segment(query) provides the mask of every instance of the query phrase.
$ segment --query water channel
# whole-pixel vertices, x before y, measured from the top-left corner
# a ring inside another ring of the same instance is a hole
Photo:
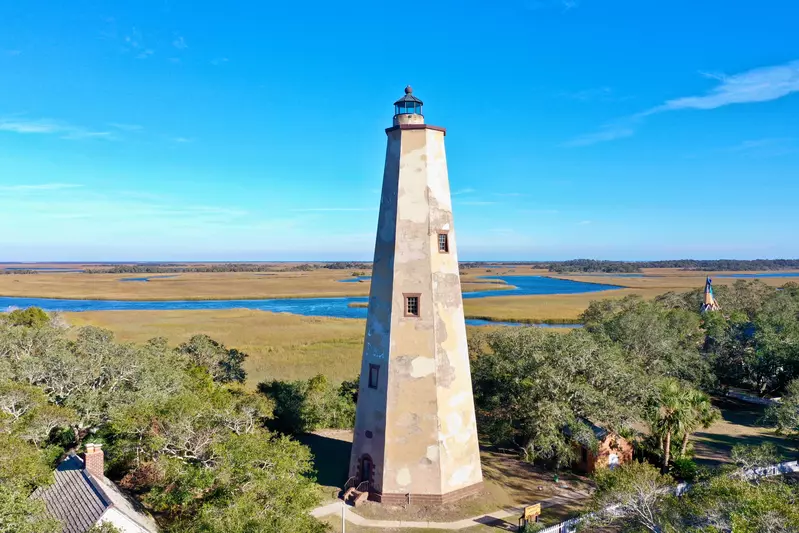
[[[157,301],[66,299],[12,297],[0,297],[0,310],[36,306],[49,311],[75,312],[125,310],[220,310],[240,308],[291,313],[306,316],[316,316],[342,318],[366,318],[367,311],[366,307],[351,307],[350,304],[361,304],[368,301],[368,297],[287,298],[283,299],[239,300],[181,300]],[[581,282],[538,276],[487,276],[482,278],[487,290],[463,293],[463,299],[533,295],[587,293],[619,289],[614,285]],[[500,323],[474,319],[467,319],[468,325],[481,325],[494,324],[519,325],[514,323]],[[502,282],[512,285],[512,289],[491,289]],[[574,327],[570,326],[541,324],[540,327]]]

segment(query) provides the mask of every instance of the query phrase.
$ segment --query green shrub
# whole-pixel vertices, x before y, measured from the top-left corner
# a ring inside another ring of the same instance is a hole
[[[257,389],[275,402],[275,419],[272,424],[275,429],[284,433],[295,434],[305,433],[320,429],[349,429],[354,426],[355,412],[355,403],[351,388],[347,387],[337,387],[330,383],[325,376],[320,374],[308,380],[300,380],[291,382],[275,380],[259,384]]]
[[[40,308],[36,307],[29,307],[25,309],[18,309],[13,311],[8,314],[7,319],[8,323],[14,326],[21,326],[35,328],[40,328],[46,325],[50,319],[48,314]]]
[[[688,482],[693,482],[697,480],[699,473],[699,466],[692,460],[688,458],[679,458],[672,461],[671,472],[672,476],[678,479]]]

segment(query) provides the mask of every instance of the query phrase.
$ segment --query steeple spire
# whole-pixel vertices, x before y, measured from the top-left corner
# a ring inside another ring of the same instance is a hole
[[[704,293],[704,300],[700,310],[700,312],[704,313],[708,311],[717,311],[721,309],[714,296],[712,286],[712,281],[710,277],[706,277],[706,283]]]

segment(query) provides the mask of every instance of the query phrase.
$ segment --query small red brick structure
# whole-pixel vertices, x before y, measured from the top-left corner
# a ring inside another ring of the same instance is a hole
[[[614,433],[593,424],[589,423],[598,442],[596,451],[576,441],[574,445],[577,455],[577,459],[573,465],[574,469],[583,472],[590,474],[599,468],[612,468],[630,462],[633,457],[633,447],[627,440]]]

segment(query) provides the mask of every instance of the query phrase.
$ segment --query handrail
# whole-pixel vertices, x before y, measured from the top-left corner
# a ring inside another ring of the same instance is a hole
[[[362,481],[356,488],[356,492],[370,492],[370,483],[368,480],[364,480],[366,481]]]
[[[349,489],[355,486],[356,482],[356,477],[354,476],[350,478],[349,478],[342,488],[342,492],[346,492]]]

